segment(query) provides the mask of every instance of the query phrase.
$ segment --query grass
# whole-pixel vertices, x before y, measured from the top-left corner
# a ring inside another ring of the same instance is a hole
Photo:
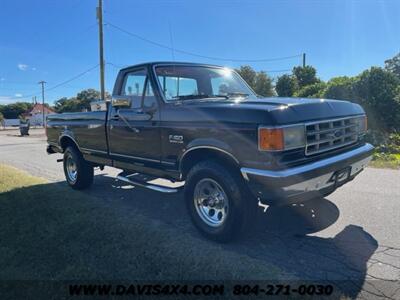
[[[400,154],[383,154],[378,153],[374,154],[373,159],[369,164],[371,167],[380,168],[400,169]]]
[[[264,261],[222,247],[222,246],[180,231],[159,221],[151,219],[131,211],[123,213],[115,208],[113,204],[71,189],[63,183],[49,183],[42,179],[34,177],[8,166],[0,165],[0,241],[0,280],[132,280],[186,280],[263,279],[279,278],[282,273],[278,268]]]

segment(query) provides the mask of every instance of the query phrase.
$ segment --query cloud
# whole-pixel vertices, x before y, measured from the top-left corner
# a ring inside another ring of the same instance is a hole
[[[16,92],[15,97],[21,97],[24,96],[20,93],[17,93]]]
[[[26,71],[27,70],[29,66],[26,64],[19,63],[17,66],[19,70],[24,71]]]
[[[31,69],[32,71],[36,71],[37,70],[36,67],[32,67]]]

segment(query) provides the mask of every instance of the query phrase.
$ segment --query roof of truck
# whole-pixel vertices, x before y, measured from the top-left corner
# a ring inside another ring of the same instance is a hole
[[[219,67],[223,67],[225,66],[217,65],[202,63],[185,62],[169,61],[155,61],[153,62],[147,62],[129,66],[122,68],[121,70],[131,69],[131,68],[148,66],[161,65],[191,65],[200,66]]]

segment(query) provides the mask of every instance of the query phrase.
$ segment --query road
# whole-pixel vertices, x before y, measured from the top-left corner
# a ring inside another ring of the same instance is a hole
[[[234,252],[271,262],[291,274],[306,280],[345,280],[343,284],[357,287],[367,298],[376,295],[384,295],[391,299],[400,298],[400,290],[388,292],[382,285],[391,280],[396,280],[399,288],[400,270],[400,171],[368,168],[353,181],[325,199],[304,203],[295,207],[269,208],[265,213],[260,210],[259,225],[252,235],[240,242],[221,246]],[[186,214],[181,195],[165,195],[150,191],[139,189],[132,190],[113,180],[118,170],[106,167],[104,171],[96,170],[95,185],[87,193],[95,196],[104,201],[113,201],[122,207],[133,206],[144,215],[160,221],[166,226],[172,226],[194,235],[199,235],[191,224]],[[17,131],[0,131],[0,163],[6,163],[53,182],[64,181],[61,163],[55,162],[61,155],[47,155],[45,151],[45,136],[41,130],[32,130],[30,137],[19,137]]]

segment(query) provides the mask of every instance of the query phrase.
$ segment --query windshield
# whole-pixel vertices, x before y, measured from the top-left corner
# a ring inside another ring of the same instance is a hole
[[[244,82],[242,78],[235,72],[229,69],[225,68],[198,66],[193,66],[170,65],[166,66],[160,66],[155,68],[156,75],[165,98],[168,101],[187,100],[213,98],[218,99],[241,99],[250,98],[255,99],[256,95]]]

